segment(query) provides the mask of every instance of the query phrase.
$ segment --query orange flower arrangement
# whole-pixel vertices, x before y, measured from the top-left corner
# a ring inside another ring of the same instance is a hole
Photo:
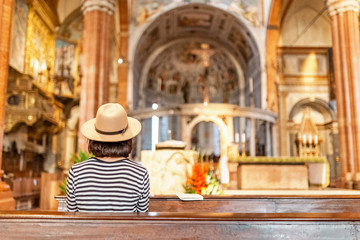
[[[201,194],[202,189],[206,188],[207,186],[207,179],[206,179],[209,172],[209,168],[208,164],[205,164],[195,163],[192,169],[192,175],[187,179],[185,188],[185,192],[188,193],[192,193]]]

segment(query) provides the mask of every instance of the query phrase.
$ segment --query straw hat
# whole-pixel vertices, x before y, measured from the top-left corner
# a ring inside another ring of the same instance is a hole
[[[88,139],[102,142],[116,142],[128,140],[138,135],[141,130],[141,123],[134,118],[128,117],[126,111],[120,104],[116,103],[108,103],[99,107],[95,118],[89,120],[82,125],[81,129],[81,133]]]

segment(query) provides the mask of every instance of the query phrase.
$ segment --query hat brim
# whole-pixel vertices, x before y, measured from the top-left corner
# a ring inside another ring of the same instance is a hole
[[[141,130],[142,127],[140,122],[136,119],[131,117],[128,117],[128,128],[122,133],[114,135],[101,134],[96,131],[95,128],[95,124],[96,118],[91,119],[84,123],[81,128],[81,133],[87,138],[91,140],[103,142],[116,142],[125,141],[133,138],[139,134]]]

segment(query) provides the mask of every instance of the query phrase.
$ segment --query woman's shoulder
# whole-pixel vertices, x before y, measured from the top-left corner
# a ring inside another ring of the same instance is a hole
[[[140,162],[137,162],[133,160],[128,159],[124,159],[124,162],[129,165],[133,166],[133,167],[143,171],[146,172],[147,172],[147,169],[143,166],[142,165]]]
[[[78,163],[75,163],[72,167],[73,169],[80,168],[87,165],[91,165],[95,163],[96,161],[96,159],[92,157],[88,158],[88,159]]]

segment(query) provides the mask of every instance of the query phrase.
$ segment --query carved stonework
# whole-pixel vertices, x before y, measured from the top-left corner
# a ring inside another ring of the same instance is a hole
[[[36,84],[32,83],[30,78],[22,77],[24,78],[9,79],[7,96],[5,104],[6,118],[5,123],[4,132],[7,133],[14,129],[15,126],[21,123],[24,123],[28,126],[37,126],[33,129],[38,133],[34,133],[39,136],[44,132],[57,132],[64,127],[63,115],[62,114],[63,105],[55,100],[53,97],[48,95],[39,88]]]
[[[115,10],[115,0],[83,0],[82,10],[84,14],[84,16],[87,12],[96,10],[101,11],[107,12],[109,15],[113,15]]]
[[[189,150],[161,150],[153,151],[145,150],[141,152],[141,161],[143,165],[149,171],[151,190],[150,188],[151,194],[158,195],[164,194],[167,195],[171,194],[182,193],[185,191],[184,186],[186,182],[187,178],[191,172],[192,166],[197,162],[198,156],[198,152],[193,151]]]
[[[326,2],[328,9],[330,17],[331,16],[335,15],[342,12],[353,11],[358,13],[359,12],[360,4],[359,6],[360,1],[358,0],[329,0]]]

